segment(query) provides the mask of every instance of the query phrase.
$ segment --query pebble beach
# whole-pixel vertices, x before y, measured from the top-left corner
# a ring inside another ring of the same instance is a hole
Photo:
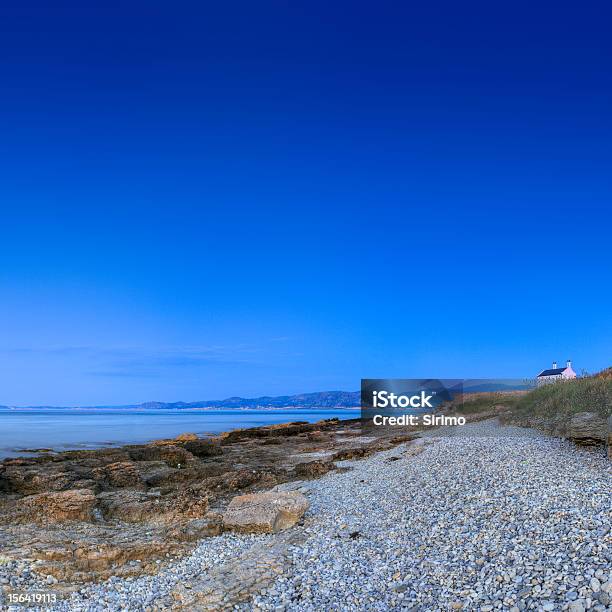
[[[426,610],[468,609],[486,612],[492,610],[612,610],[612,541],[610,531],[612,504],[612,476],[609,462],[601,454],[580,450],[569,443],[529,431],[484,424],[467,426],[464,435],[434,438],[418,456],[404,456],[400,448],[351,465],[354,470],[313,482],[311,511],[318,519],[308,528],[309,540],[293,552],[293,569],[266,594],[254,597],[255,607],[273,611],[279,604],[291,610],[386,610],[393,609]]]
[[[295,537],[288,540],[272,576],[260,582],[242,578],[241,555],[259,556],[258,550],[280,536],[225,534],[203,540],[189,556],[167,564],[156,575],[87,585],[52,608],[66,611],[196,609],[289,610],[304,612],[326,610],[512,610],[558,610],[606,612],[612,610],[612,471],[608,459],[599,451],[580,449],[571,443],[526,429],[503,427],[489,421],[465,426],[457,436],[438,429],[422,439],[358,461],[341,462],[346,471],[331,472],[320,479],[291,484],[305,493],[311,505],[301,525],[292,528]],[[215,604],[182,606],[175,596],[177,588],[197,591],[208,574],[223,568],[226,592],[221,592]],[[27,568],[20,566],[17,588],[47,586]],[[0,579],[13,580],[17,567],[0,566]]]

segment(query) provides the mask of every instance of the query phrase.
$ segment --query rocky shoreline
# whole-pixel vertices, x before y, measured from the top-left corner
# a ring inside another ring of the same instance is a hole
[[[115,448],[43,454],[37,457],[4,459],[0,464],[0,545],[4,566],[27,559],[33,562],[37,573],[49,577],[50,582],[68,590],[82,583],[116,576],[125,577],[157,572],[163,564],[189,553],[202,538],[215,536],[229,529],[222,517],[232,499],[238,495],[264,491],[293,480],[317,477],[337,468],[334,461],[358,456],[363,457],[406,440],[395,432],[377,438],[362,435],[359,420],[343,421],[331,419],[313,423],[302,422],[231,431],[212,438],[200,438],[193,434],[182,434],[177,438]],[[19,586],[18,576],[9,585]]]
[[[612,475],[605,454],[528,430],[485,421],[457,431],[436,430],[421,434],[368,436],[357,421],[328,420],[314,424],[298,423],[230,432],[209,441],[187,434],[176,439],[114,449],[61,453],[58,457],[3,461],[0,471],[0,580],[3,590],[51,589],[60,595],[59,610],[217,610],[238,607],[272,610],[368,609],[465,610],[610,610],[612,551],[611,535]],[[236,526],[227,515],[239,499],[256,517]],[[294,526],[275,524],[280,514]],[[266,490],[272,505],[256,496]],[[49,486],[66,488],[35,492]]]

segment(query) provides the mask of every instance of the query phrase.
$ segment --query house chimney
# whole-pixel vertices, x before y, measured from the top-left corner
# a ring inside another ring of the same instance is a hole
[[[568,359],[566,363],[566,367],[569,368],[571,368],[571,360]]]
[[[557,369],[557,362],[555,361],[553,361],[552,365],[552,369]]]

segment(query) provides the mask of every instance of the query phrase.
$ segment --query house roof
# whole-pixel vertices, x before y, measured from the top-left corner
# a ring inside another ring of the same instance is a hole
[[[548,369],[543,371],[537,376],[540,377],[558,375],[562,374],[567,368],[568,367],[560,367],[562,368]]]

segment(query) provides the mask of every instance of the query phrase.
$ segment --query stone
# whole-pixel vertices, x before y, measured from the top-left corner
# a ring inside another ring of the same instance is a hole
[[[338,425],[339,421],[337,418],[330,418],[314,423],[310,423],[303,421],[276,424],[263,427],[250,428],[246,429],[237,429],[223,433],[217,438],[222,445],[232,444],[246,440],[256,438],[287,437],[297,436],[301,434],[305,434],[312,431],[332,428]]]
[[[334,462],[329,461],[314,460],[316,461],[307,462],[296,465],[295,470],[295,474],[301,478],[306,478],[310,479],[319,477],[334,469]]]
[[[99,507],[105,520],[119,520],[131,523],[135,523],[148,521],[156,523],[170,524],[179,519],[190,519],[203,518],[208,510],[208,496],[189,487],[164,496],[152,496],[145,492],[130,490],[124,490],[100,493],[97,497]]]
[[[189,433],[182,433],[175,437],[175,441],[182,442],[193,441],[198,440],[198,438],[197,434],[187,432]]]
[[[223,450],[219,443],[206,439],[187,440],[183,445],[184,449],[197,457],[202,457],[217,456],[223,454]]]
[[[328,434],[325,433],[320,431],[321,430],[317,430],[312,432],[307,433],[307,439],[312,442],[322,442],[328,439]]]
[[[155,513],[157,504],[145,492],[129,490],[124,490],[100,493],[97,497],[97,502],[105,520],[119,520],[127,522],[141,522],[147,520]]]
[[[283,540],[289,534],[285,534],[259,545],[224,563],[217,563],[208,572],[202,572],[190,582],[180,581],[171,592],[172,602],[171,609],[179,612],[191,612],[195,610],[206,610],[217,612],[235,610],[242,603],[246,604],[254,595],[268,591],[272,596],[278,592],[271,587],[287,568],[291,541]],[[244,609],[253,609],[252,605]]]
[[[605,419],[592,412],[581,412],[574,415],[570,420],[567,426],[567,437],[576,443],[586,445],[605,444],[607,437],[607,425]]]
[[[236,491],[257,484],[258,487],[266,489],[274,486],[279,483],[276,475],[268,471],[242,469],[229,471],[219,476],[207,478],[202,481],[202,485],[206,488],[212,490],[219,489],[230,491]]]
[[[60,492],[44,493],[25,497],[17,502],[19,508],[18,513],[23,521],[42,523],[72,521],[84,521],[91,522],[93,518],[93,511],[95,503],[95,497],[93,491],[89,489],[76,489]]]
[[[24,467],[18,465],[12,466],[10,465],[5,468],[3,479],[4,483],[3,488],[10,493],[19,493],[25,495],[35,495],[35,494],[66,490],[72,488],[77,476],[57,466],[50,468],[43,464]]]
[[[296,491],[287,492],[273,492],[249,494],[234,497],[223,515],[224,526],[235,531],[247,533],[275,533],[292,527],[303,515],[309,507],[309,502],[304,495]]]
[[[113,487],[126,487],[135,486],[139,484],[141,480],[134,463],[130,462],[115,462],[94,470],[94,479],[104,481]]]
[[[148,466],[147,469],[142,471],[141,477],[148,486],[155,488],[166,486],[171,486],[179,481],[179,473],[182,471],[175,468],[172,468],[162,462],[158,462]]]
[[[178,526],[170,526],[166,532],[166,536],[174,541],[183,542],[194,542],[206,537],[216,536],[221,534],[223,530],[222,518],[216,516],[212,513],[209,513],[206,518],[189,520],[185,523],[179,523]]]
[[[356,447],[344,449],[336,452],[332,457],[332,461],[341,461],[357,459],[361,459],[369,456],[376,452],[374,448],[367,446],[362,446],[360,447]]]
[[[156,445],[152,444],[147,446],[139,446],[129,447],[128,453],[133,461],[162,461],[171,467],[177,468],[180,465],[184,465],[195,458],[194,456],[184,448],[170,444],[164,444]]]

